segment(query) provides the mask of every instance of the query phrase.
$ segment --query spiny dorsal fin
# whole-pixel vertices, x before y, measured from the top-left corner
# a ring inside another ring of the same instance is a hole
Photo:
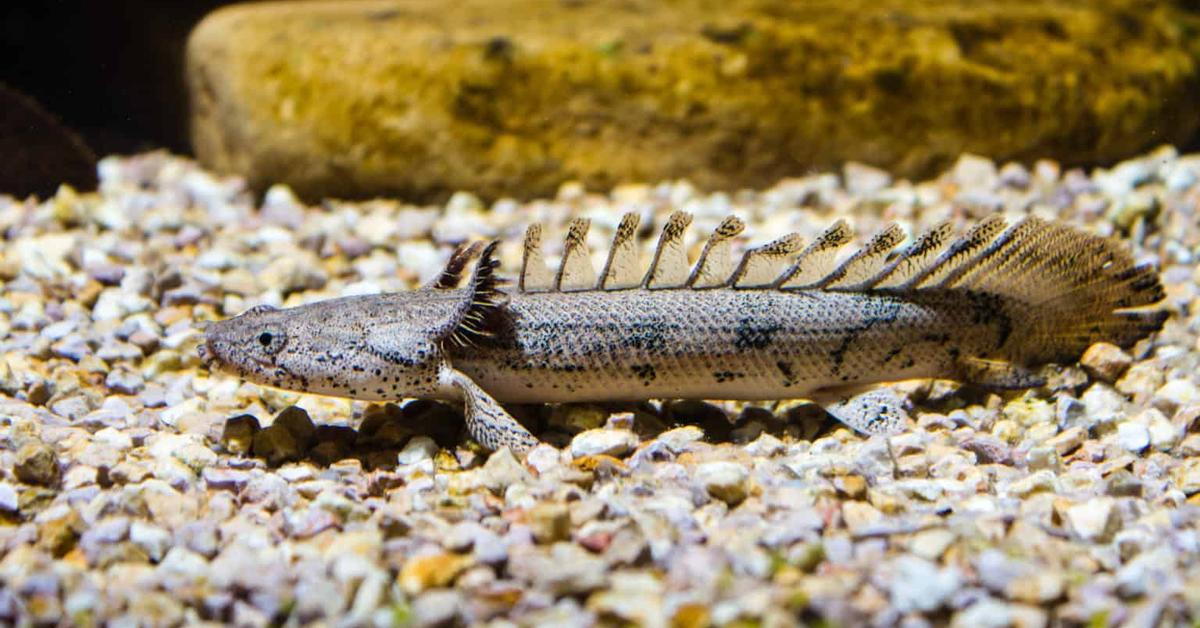
[[[576,218],[570,223],[564,244],[564,251],[561,263],[554,282],[554,289],[558,291],[569,292],[593,289],[596,284],[596,275],[592,265],[586,241],[586,237],[590,227],[590,220],[586,218]]]
[[[461,281],[463,271],[472,258],[476,256],[483,247],[483,242],[475,241],[468,244],[462,244],[452,253],[443,270],[428,287],[432,289],[452,289],[457,287]]]
[[[469,294],[457,324],[449,336],[450,340],[460,346],[468,346],[482,338],[491,336],[492,332],[488,328],[488,322],[493,313],[504,304],[505,294],[498,289],[502,280],[494,273],[500,262],[494,257],[498,244],[495,240],[483,247],[472,273],[469,288]]]
[[[839,219],[824,232],[798,256],[792,267],[779,277],[774,286],[782,289],[802,289],[816,284],[830,273],[838,251],[853,238],[853,231],[844,220]]]
[[[607,260],[598,287],[604,290],[617,290],[638,287],[642,278],[639,262],[639,250],[635,235],[640,222],[638,213],[630,212],[623,216],[616,230]]]
[[[887,255],[906,238],[906,233],[897,223],[890,223],[821,282],[825,289],[848,291],[862,290],[879,271],[887,261]]]
[[[678,211],[671,214],[661,233],[650,267],[643,281],[643,286],[650,289],[678,288],[684,285],[688,277],[688,262],[684,242],[684,235],[692,220],[692,215]]]
[[[800,235],[792,233],[764,245],[748,250],[744,255],[730,281],[733,287],[741,289],[768,287],[774,283],[793,255],[803,247],[804,241]]]
[[[541,237],[542,231],[541,224],[530,224],[526,231],[523,246],[523,258],[522,267],[518,282],[518,290],[522,292],[543,292],[551,289],[554,282],[554,276],[547,268],[541,248]]]
[[[886,289],[902,285],[924,269],[934,257],[942,251],[949,243],[954,230],[952,221],[944,221],[920,236],[874,278],[865,283],[864,288]]]
[[[723,287],[729,283],[733,269],[732,254],[732,240],[743,232],[746,224],[737,216],[728,216],[716,228],[703,249],[691,275],[687,282],[687,286],[698,289]]]
[[[954,272],[961,266],[969,263],[975,255],[989,244],[1003,231],[1007,224],[1002,215],[994,214],[983,220],[970,229],[966,234],[956,241],[933,262],[906,282],[898,286],[899,290],[936,286],[940,285],[941,281]]]

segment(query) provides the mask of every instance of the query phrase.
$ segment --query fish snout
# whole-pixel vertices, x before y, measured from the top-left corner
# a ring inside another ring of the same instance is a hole
[[[197,347],[198,356],[205,367],[211,370],[218,365],[218,361],[217,354],[213,347],[211,338],[206,336]]]

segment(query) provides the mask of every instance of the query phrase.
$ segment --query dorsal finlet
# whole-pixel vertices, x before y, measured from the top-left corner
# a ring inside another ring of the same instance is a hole
[[[954,230],[952,221],[943,221],[916,238],[897,258],[887,265],[873,278],[864,284],[863,288],[888,289],[901,285],[923,270],[950,242]]]
[[[824,232],[798,256],[791,268],[779,277],[775,286],[781,289],[802,289],[809,288],[817,284],[830,273],[839,250],[853,238],[853,231],[843,219],[839,219]]]
[[[541,237],[542,229],[540,224],[534,223],[527,228],[524,239],[522,267],[518,282],[518,290],[522,292],[544,292],[550,290],[553,285],[554,277],[547,268],[541,248]]]
[[[639,287],[642,278],[639,262],[639,251],[636,239],[637,230],[641,220],[637,213],[629,212],[623,216],[616,230],[605,265],[597,288],[604,290],[617,290]]]
[[[692,216],[686,212],[677,211],[672,213],[662,231],[649,269],[642,283],[647,289],[661,289],[683,287],[688,277],[688,267],[687,254],[683,242],[686,231],[692,220]]]
[[[558,291],[570,292],[594,289],[596,282],[596,275],[591,262],[586,240],[591,223],[590,219],[580,217],[572,220],[569,225],[567,234],[565,238],[563,257],[554,281],[554,289]]]
[[[897,223],[890,223],[866,244],[847,259],[836,269],[819,282],[817,287],[830,290],[852,291],[861,290],[868,281],[876,275],[887,261],[887,255],[907,237],[904,231]]]
[[[743,289],[769,287],[775,283],[793,255],[804,247],[804,240],[799,234],[790,233],[764,245],[746,251],[729,282],[734,288]]]
[[[705,245],[686,285],[695,289],[718,288],[728,285],[731,279],[733,266],[732,255],[732,240],[744,231],[746,225],[740,218],[731,215],[725,218],[717,227]]]

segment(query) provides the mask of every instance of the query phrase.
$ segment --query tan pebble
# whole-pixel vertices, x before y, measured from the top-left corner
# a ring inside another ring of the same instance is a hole
[[[1046,441],[1046,444],[1054,448],[1057,453],[1064,456],[1078,449],[1087,438],[1087,432],[1081,426],[1073,426]]]
[[[1054,421],[1054,408],[1044,400],[1031,397],[1027,397],[1012,401],[1003,408],[1005,418],[1027,427],[1043,423],[1049,423]]]
[[[1186,432],[1194,431],[1193,429],[1200,426],[1200,404],[1189,404],[1178,408],[1171,420],[1181,431]]]
[[[76,511],[70,510],[64,515],[39,524],[37,546],[57,558],[63,557],[74,548],[80,536],[86,527],[82,519]]]
[[[842,516],[847,528],[853,531],[858,530],[875,523],[879,522],[883,517],[883,513],[871,505],[863,502],[853,501],[842,503]]]
[[[1114,499],[1107,497],[1101,497],[1088,500],[1069,507],[1066,511],[1066,517],[1071,527],[1084,541],[1099,542],[1104,542],[1120,529],[1120,517],[1114,507]]]
[[[1130,355],[1115,345],[1105,342],[1100,342],[1089,347],[1080,359],[1080,363],[1093,378],[1109,383],[1113,383],[1129,368],[1133,361]]]
[[[1182,491],[1187,495],[1200,494],[1200,458],[1192,458],[1181,462],[1172,472],[1171,476],[1177,488]]]
[[[700,464],[696,470],[696,478],[712,498],[718,499],[731,506],[735,506],[745,500],[749,492],[748,478],[749,474],[745,467],[737,463],[725,461],[716,461]]]
[[[444,587],[450,585],[455,579],[460,574],[474,563],[470,556],[447,553],[440,553],[431,555],[416,557],[405,562],[399,574],[399,582],[403,590],[411,596],[430,588]]]
[[[539,503],[532,507],[528,512],[529,525],[535,540],[540,543],[552,543],[558,541],[567,540],[570,536],[571,525],[569,511],[566,505],[562,503]]]
[[[61,476],[58,459],[53,447],[40,441],[32,441],[26,443],[17,450],[13,470],[18,480],[24,483],[45,486],[51,486],[57,484]]]
[[[865,497],[867,489],[867,482],[862,476],[854,475],[846,475],[834,479],[834,486],[839,492],[849,499],[860,500]]]
[[[1123,394],[1133,396],[1143,396],[1151,394],[1162,385],[1165,379],[1161,366],[1150,362],[1140,362],[1132,365],[1116,383],[1115,388]]]

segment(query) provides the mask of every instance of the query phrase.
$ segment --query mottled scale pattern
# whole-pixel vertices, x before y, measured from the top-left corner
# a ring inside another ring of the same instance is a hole
[[[960,355],[992,355],[1002,351],[1014,324],[998,300],[949,292],[931,292],[912,297],[815,292],[728,289],[704,291],[679,290],[514,294],[500,315],[496,336],[452,353],[451,361],[500,401],[523,402],[586,401],[658,398],[776,399],[802,396],[829,387],[949,373]]]

